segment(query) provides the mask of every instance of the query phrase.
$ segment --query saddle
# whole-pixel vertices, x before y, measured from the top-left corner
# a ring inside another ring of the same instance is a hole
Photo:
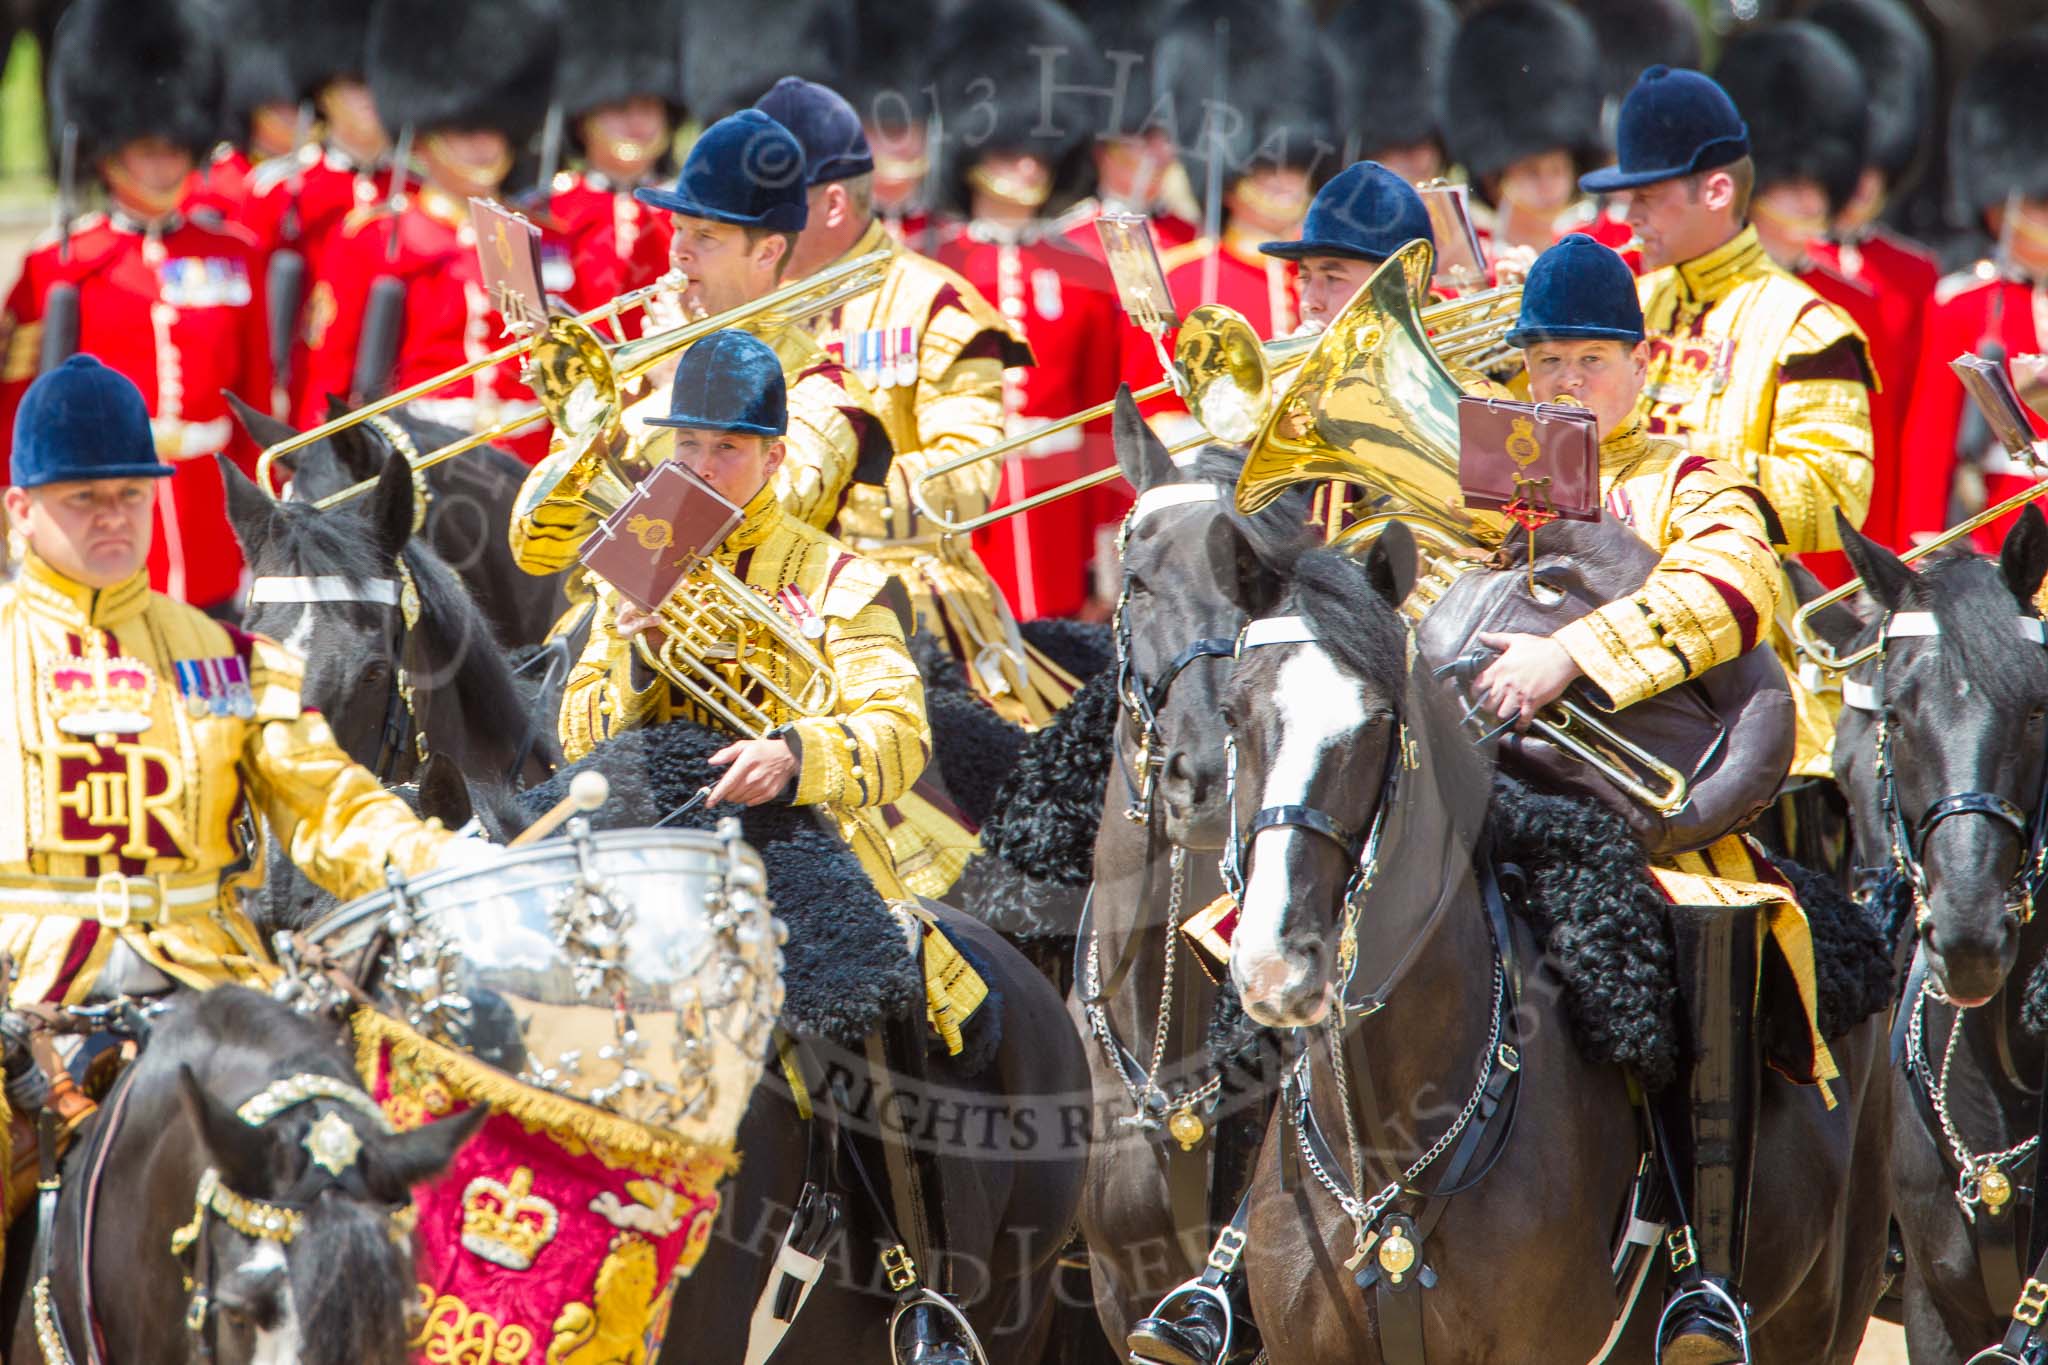
[[[1667,814],[1646,806],[1604,774],[1535,734],[1502,736],[1497,757],[1500,768],[1544,792],[1591,798],[1622,817],[1653,859],[1702,848],[1750,823],[1774,798],[1794,758],[1794,710],[1783,669],[1773,650],[1761,645],[1699,677],[1603,718],[1614,731],[1687,776],[1691,791],[1685,806]],[[1640,587],[1661,556],[1619,520],[1596,523],[1557,523],[1544,527],[1531,581],[1527,534],[1515,531],[1491,564],[1462,572],[1425,616],[1417,633],[1418,650],[1430,667],[1472,681],[1494,655],[1475,641],[1480,632],[1547,634]],[[1569,694],[1588,710],[1600,709],[1575,687]]]

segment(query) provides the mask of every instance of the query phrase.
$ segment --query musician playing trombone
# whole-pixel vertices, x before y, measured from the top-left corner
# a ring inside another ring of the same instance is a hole
[[[1598,422],[1601,487],[1607,510],[1663,554],[1640,588],[1547,635],[1481,633],[1478,641],[1502,652],[1475,683],[1476,699],[1500,717],[1525,724],[1575,683],[1605,709],[1621,710],[1755,649],[1771,628],[1780,593],[1777,520],[1758,485],[1731,463],[1672,436],[1651,433],[1639,405],[1652,362],[1635,280],[1621,257],[1589,236],[1570,233],[1538,258],[1527,280],[1518,324],[1506,340],[1522,348],[1532,396],[1538,403],[1572,399],[1591,409]],[[1779,952],[1811,1001],[1811,941],[1791,893],[1752,856],[1743,835],[1727,835],[1704,849],[1653,863],[1652,874],[1671,903],[1674,940],[1693,1053],[1690,1067],[1660,1098],[1686,1205],[1671,1246],[1674,1288],[1660,1333],[1660,1360],[1719,1365],[1746,1360],[1740,1277],[1753,1150],[1758,1062],[1754,1031],[1760,953]],[[1815,1030],[1810,1079],[1825,1082],[1835,1070]],[[1752,927],[1761,914],[1769,939]]]
[[[759,111],[745,110],[714,123],[694,144],[672,188],[640,188],[635,198],[670,215],[674,226],[669,263],[687,278],[680,301],[685,312],[701,317],[727,313],[767,296],[783,283],[807,217],[803,149],[786,129]],[[774,487],[791,516],[822,530],[837,521],[852,481],[884,478],[894,451],[868,388],[851,369],[817,345],[799,326],[771,325],[765,335],[786,380],[785,456],[774,469]],[[512,545],[523,566],[533,573],[552,573],[570,564],[594,522],[589,513],[558,503],[512,525]],[[666,409],[667,397],[660,382],[648,382],[646,391],[623,415],[628,465],[645,470],[667,457],[671,432],[654,419]]]
[[[1007,602],[968,536],[934,533],[910,494],[915,479],[934,465],[1004,438],[1003,368],[1032,363],[1031,350],[990,302],[961,275],[895,241],[873,209],[874,157],[857,113],[839,93],[815,83],[787,76],[756,104],[788,127],[805,149],[810,218],[798,239],[793,274],[808,274],[887,246],[892,252],[882,287],[808,323],[817,340],[867,380],[896,451],[886,484],[853,487],[834,532],[888,569],[907,590],[918,625],[954,650],[974,691],[1007,719],[1024,725],[1043,725],[1072,695],[1077,681],[1023,639]],[[986,512],[1002,469],[991,460],[931,482],[925,495],[956,521]]]

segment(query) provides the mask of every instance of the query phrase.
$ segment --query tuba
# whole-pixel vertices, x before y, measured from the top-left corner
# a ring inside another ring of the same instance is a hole
[[[660,641],[651,645],[643,634],[633,644],[643,661],[684,693],[708,715],[740,737],[756,739],[787,720],[831,715],[839,705],[839,682],[815,644],[749,585],[708,555],[697,559],[686,577],[657,613]],[[571,505],[602,520],[617,512],[633,494],[633,482],[603,442],[582,442],[536,467],[521,489],[515,515],[523,515],[543,504]]]
[[[1435,346],[1416,300],[1432,273],[1433,250],[1418,239],[1387,260],[1325,331],[1273,407],[1248,454],[1237,488],[1239,509],[1255,513],[1303,481],[1339,481],[1365,489],[1352,508],[1362,515],[1333,542],[1341,547],[1361,549],[1395,520],[1405,524],[1423,552],[1422,574],[1402,611],[1418,624],[1466,573],[1502,546],[1513,524],[1495,512],[1465,508],[1459,481],[1459,401],[1469,385],[1482,390],[1490,381],[1463,365],[1455,375]],[[1595,771],[1605,783],[1661,817],[1687,806],[1692,777],[1588,708],[1567,698],[1547,709],[1531,725],[1536,737]],[[1467,323],[1497,329],[1486,350],[1497,348],[1502,324],[1500,290],[1470,300],[1489,315]],[[1474,334],[1468,331],[1453,353],[1470,360]]]

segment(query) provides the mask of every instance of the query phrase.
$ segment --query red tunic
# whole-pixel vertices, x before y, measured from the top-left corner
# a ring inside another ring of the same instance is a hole
[[[563,172],[555,178],[543,225],[544,288],[579,313],[593,309],[622,294],[654,282],[667,271],[673,226],[669,215],[636,201],[630,188],[620,189],[595,171]],[[636,310],[620,320],[624,335],[631,339],[645,333],[645,310]]]
[[[1909,545],[1913,535],[1938,532],[1950,524],[1949,507],[1963,417],[1969,401],[1948,364],[1953,358],[1997,345],[2005,358],[2040,352],[2048,335],[2048,284],[2028,284],[1961,273],[1941,280],[1926,311],[1903,434],[1903,448],[1910,453],[1902,478],[1897,523],[1901,543]],[[2000,449],[1985,457],[1987,505],[2000,501],[2036,481],[2023,467],[2011,464]],[[1995,555],[2014,517],[2007,517],[1974,533],[1979,548]],[[2036,434],[2048,434],[2048,421],[2036,412],[2032,418]]]
[[[1057,233],[1020,241],[1006,240],[972,225],[952,231],[936,256],[990,298],[1031,345],[1038,363],[1005,372],[1006,419],[1014,433],[1113,398],[1119,378],[1121,312],[1107,268]],[[1021,619],[1069,615],[1079,612],[1089,598],[1088,565],[1094,554],[1100,507],[1094,499],[1074,496],[975,533],[975,547]],[[1004,505],[1115,462],[1109,422],[1105,419],[1051,437],[1007,462],[995,505]]]
[[[324,419],[328,394],[349,396],[372,284],[386,274],[405,282],[405,307],[391,389],[402,389],[483,356],[506,343],[503,322],[484,290],[467,209],[429,190],[412,199],[400,214],[358,215],[343,227],[324,256],[326,294],[309,306],[307,385],[298,420],[306,426]],[[536,404],[515,359],[446,385],[411,407],[419,416],[466,431],[479,431]],[[532,465],[545,456],[550,428],[543,418],[501,443]],[[396,253],[386,254],[394,232]]]
[[[1635,233],[1623,217],[1616,216],[1610,209],[1603,208],[1583,224],[1569,229],[1590,236],[1620,253],[1632,271],[1638,275],[1644,273],[1640,247],[1631,245],[1635,240]]]
[[[158,497],[155,534],[149,564],[152,587],[195,605],[209,607],[231,598],[239,584],[243,560],[225,514],[221,476],[212,455],[226,450],[246,471],[253,471],[256,449],[231,416],[224,389],[261,409],[269,402],[270,378],[259,249],[240,227],[180,221],[154,237],[125,221],[94,213],[74,225],[67,262],[52,241],[29,254],[0,323],[6,339],[4,374],[0,374],[0,450],[10,459],[15,412],[35,373],[47,296],[56,283],[74,283],[79,291],[79,348],[136,382],[150,410],[159,456],[178,469]]]
[[[1883,544],[1893,545],[1896,537],[1896,510],[1900,472],[1899,426],[1904,412],[1890,394],[1884,367],[1888,357],[1896,370],[1912,363],[1886,354],[1879,339],[1885,334],[1880,302],[1875,290],[1810,257],[1794,274],[1799,280],[1845,313],[1869,341],[1873,363],[1879,370],[1879,384],[1873,385],[1870,399],[1874,477],[1871,501],[1861,531]],[[1800,562],[1831,588],[1855,576],[1844,554],[1834,551],[1801,555]]]

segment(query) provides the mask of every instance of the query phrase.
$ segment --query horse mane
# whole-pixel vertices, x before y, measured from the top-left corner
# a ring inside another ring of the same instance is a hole
[[[1244,513],[1235,503],[1234,492],[1249,454],[1243,447],[1211,442],[1199,451],[1193,469],[1196,479],[1218,483],[1226,493],[1217,503],[1225,519],[1239,532],[1263,567],[1284,578],[1303,554],[1321,542],[1310,534],[1307,521],[1314,485],[1304,484],[1287,492],[1257,513]]]
[[[1347,669],[1360,675],[1387,698],[1399,698],[1406,692],[1408,635],[1400,617],[1375,587],[1363,562],[1347,552],[1321,548],[1303,554],[1295,563],[1286,601],[1313,626],[1317,638]]]

